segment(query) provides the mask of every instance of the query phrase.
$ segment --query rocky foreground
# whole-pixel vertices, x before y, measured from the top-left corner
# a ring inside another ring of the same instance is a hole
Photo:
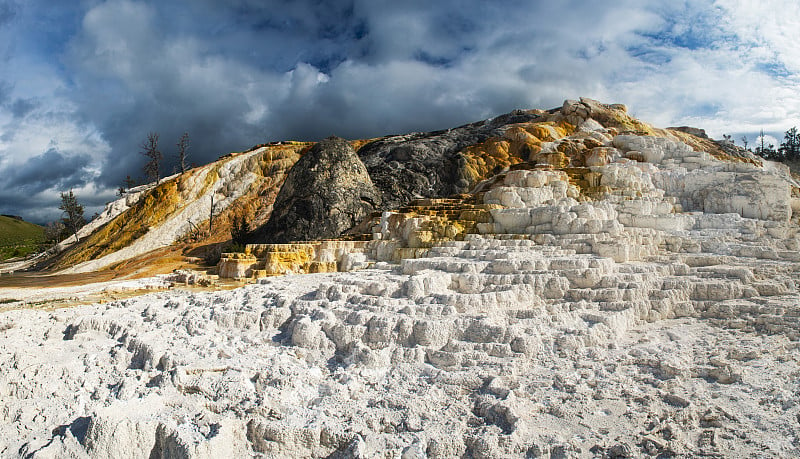
[[[0,314],[0,454],[5,457],[662,457],[790,457],[800,455],[800,330],[798,186],[785,167],[744,156],[712,154],[674,138],[626,133],[608,125],[590,102],[568,102],[558,114],[574,128],[537,144],[535,155],[551,157],[551,164],[502,171],[475,189],[483,213],[469,231],[435,235],[429,217],[385,212],[373,230],[373,240],[329,263],[357,271],[272,277],[233,291],[207,293],[161,292],[122,301],[53,311],[14,310]],[[572,150],[580,154],[581,170],[553,167]],[[456,224],[438,222],[445,233]]]

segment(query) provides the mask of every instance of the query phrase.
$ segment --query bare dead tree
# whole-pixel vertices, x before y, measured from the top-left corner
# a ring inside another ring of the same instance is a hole
[[[179,165],[181,173],[185,172],[188,168],[186,163],[187,157],[187,153],[189,146],[189,137],[188,132],[184,132],[180,138],[179,142],[177,143],[178,151],[178,155]]]
[[[147,139],[142,144],[140,153],[150,159],[143,167],[146,176],[158,184],[160,181],[160,163],[163,158],[162,154],[158,149],[158,141],[159,137],[158,133],[152,132],[147,135]]]
[[[209,235],[213,234],[212,233],[213,226],[214,210],[214,196],[215,195],[211,194],[210,214],[209,215]]]

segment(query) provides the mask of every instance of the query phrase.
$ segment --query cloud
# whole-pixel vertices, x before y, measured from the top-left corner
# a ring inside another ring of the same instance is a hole
[[[11,1],[2,1],[0,4],[0,27],[1,27],[10,22],[16,16],[17,4]]]
[[[765,148],[769,148],[771,146],[777,149],[781,143],[776,137],[769,135],[765,134],[763,137],[763,144]],[[762,140],[762,136],[758,135],[754,140],[752,145],[754,147],[752,148],[761,147]]]
[[[6,203],[2,209],[2,213],[6,214],[23,216],[28,221],[39,224],[45,224],[61,217],[63,212],[57,208],[61,203],[60,195],[62,191],[49,189],[36,194],[30,194],[18,193],[12,190],[0,190],[0,202]],[[109,190],[100,189],[90,184],[72,189],[80,204],[84,206],[84,215],[90,219],[94,213],[103,209],[105,203],[114,199],[114,193]]]
[[[14,118],[23,118],[30,113],[37,107],[38,103],[33,99],[16,99],[10,106],[9,108]]]
[[[35,194],[51,188],[64,190],[82,185],[93,175],[86,169],[90,162],[90,157],[86,155],[67,156],[54,149],[50,149],[44,153],[29,159],[22,164],[14,168],[14,173],[8,182],[8,186],[16,188],[26,193]]]
[[[791,10],[791,0],[758,3],[736,0],[667,2],[622,0],[613,4],[573,0],[558,2],[511,0],[506,2],[349,0],[336,2],[267,0],[166,0],[159,2],[120,0],[0,2],[0,59],[6,60],[0,80],[0,173],[26,169],[29,159],[57,152],[66,172],[34,183],[41,191],[41,207],[51,206],[58,187],[86,181],[85,192],[109,197],[126,175],[139,176],[145,159],[138,149],[148,132],[159,132],[165,158],[164,173],[172,171],[177,140],[185,130],[191,137],[190,162],[204,163],[226,153],[271,140],[314,140],[333,134],[353,138],[445,128],[522,108],[559,106],[564,99],[588,96],[604,101],[626,103],[636,116],[660,126],[689,124],[705,128],[713,136],[758,132],[762,128],[774,136],[800,121],[800,49],[794,45],[798,18],[775,12]],[[13,204],[14,190],[0,183],[0,211]]]
[[[143,160],[137,148],[148,132],[159,132],[169,168],[170,155],[182,132],[188,131],[191,137],[193,161],[206,162],[233,149],[244,149],[264,134],[263,115],[269,111],[269,96],[282,87],[282,75],[265,74],[252,66],[220,55],[206,53],[202,42],[192,37],[165,39],[156,25],[155,12],[147,5],[123,1],[105,3],[89,11],[84,20],[81,32],[70,46],[67,62],[76,83],[75,97],[85,118],[99,128],[113,148],[103,166],[103,181],[107,185],[119,184],[124,175],[138,175]],[[106,97],[97,98],[99,87]]]

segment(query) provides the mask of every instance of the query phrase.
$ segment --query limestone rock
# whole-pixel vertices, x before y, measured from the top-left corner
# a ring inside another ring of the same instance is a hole
[[[363,238],[284,244],[250,244],[244,254],[226,254],[222,271],[263,277],[257,285],[212,292],[173,291],[71,308],[0,311],[0,457],[218,457],[222,456],[305,457],[799,457],[798,350],[800,346],[800,233],[796,221],[798,186],[785,167],[720,153],[709,141],[676,130],[674,135],[632,122],[622,107],[581,100],[497,131],[497,135],[458,153],[488,172],[525,152],[529,158],[479,184],[474,193],[443,199],[421,199],[375,215],[359,227]]]
[[[256,232],[253,240],[259,242],[285,243],[293,241],[333,238],[354,226],[380,206],[381,200],[380,192],[374,187],[365,167],[348,142],[340,138],[331,137],[315,145],[291,169],[273,207],[273,212],[267,224]]]
[[[694,135],[701,138],[708,139],[708,137],[704,129],[687,126],[682,126],[678,127],[668,127],[667,129],[679,131]]]
[[[238,253],[223,253],[220,261],[218,264],[218,275],[222,278],[242,278],[251,277],[253,269],[257,267],[258,262],[256,258],[248,254]]]
[[[573,100],[566,100],[561,108],[560,113],[568,122],[576,126],[580,125],[590,118],[606,128],[614,127],[622,131],[636,131],[646,133],[650,131],[652,127],[630,116],[627,112],[627,107],[621,104],[604,104],[589,98],[581,97],[579,101]]]

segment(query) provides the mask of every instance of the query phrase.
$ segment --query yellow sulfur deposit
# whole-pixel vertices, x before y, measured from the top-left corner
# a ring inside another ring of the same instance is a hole
[[[569,159],[561,152],[548,152],[542,153],[544,143],[556,141],[570,135],[576,127],[563,120],[516,124],[508,128],[502,137],[490,139],[482,143],[467,147],[462,153],[466,159],[465,174],[471,186],[496,174],[513,165],[528,161],[550,164],[556,167],[564,167],[569,164]]]
[[[419,199],[397,211],[377,214],[367,226],[371,228],[372,233],[363,235],[353,234],[338,240],[313,241],[289,244],[248,244],[244,253],[225,253],[218,266],[219,277],[246,278],[261,278],[274,275],[347,271],[367,266],[372,263],[368,259],[380,261],[398,262],[403,259],[427,256],[430,248],[446,242],[463,240],[467,234],[478,233],[478,224],[491,223],[492,218],[489,210],[500,206],[474,203],[474,195],[459,198],[443,199]]]

